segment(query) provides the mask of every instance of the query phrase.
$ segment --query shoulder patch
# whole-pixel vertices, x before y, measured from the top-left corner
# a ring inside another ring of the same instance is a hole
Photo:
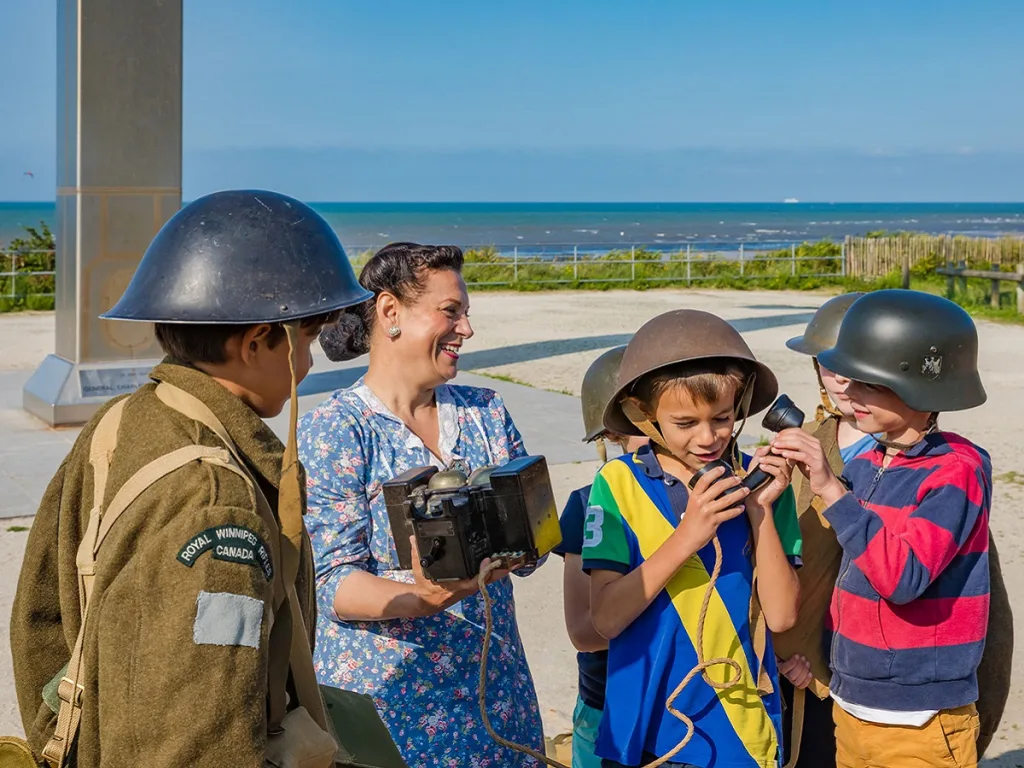
[[[258,534],[246,527],[230,525],[221,525],[204,530],[191,537],[177,553],[177,560],[188,567],[192,567],[198,558],[206,552],[212,550],[214,559],[248,565],[260,568],[268,582],[273,576],[273,567],[269,549]]]

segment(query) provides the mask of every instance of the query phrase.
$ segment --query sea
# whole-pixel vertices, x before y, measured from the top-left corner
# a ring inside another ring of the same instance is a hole
[[[758,248],[825,239],[839,240],[848,235],[862,235],[879,230],[990,237],[1009,235],[1024,237],[1024,203],[806,203],[793,201],[778,203],[312,203],[333,227],[349,252],[369,250],[397,241],[458,245],[462,247],[495,246],[502,250],[557,252],[640,246],[663,250],[689,245],[728,248],[744,244]],[[54,229],[56,208],[52,202],[0,204],[0,247],[24,233],[22,228],[45,222]]]

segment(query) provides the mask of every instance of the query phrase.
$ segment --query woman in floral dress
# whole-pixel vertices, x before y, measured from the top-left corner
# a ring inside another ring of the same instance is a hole
[[[463,256],[459,248],[398,243],[383,247],[364,267],[359,281],[376,297],[321,335],[321,345],[332,360],[350,359],[369,351],[368,373],[348,389],[339,390],[300,420],[299,455],[307,473],[308,504],[307,525],[312,539],[317,581],[318,619],[315,660],[320,683],[371,695],[408,765],[460,768],[513,768],[539,765],[534,759],[496,744],[483,727],[477,693],[485,612],[475,579],[439,584],[425,579],[414,556],[414,571],[400,570],[382,493],[382,483],[412,467],[431,464],[440,468],[457,463],[470,470],[511,460],[525,454],[522,439],[499,395],[492,390],[447,384],[455,377],[461,344],[473,335],[468,316],[469,302],[461,272]],[[518,631],[512,585],[507,572],[498,571],[488,589],[493,598],[494,632],[488,663],[487,713],[494,729],[506,739],[543,751],[543,734],[535,690]]]

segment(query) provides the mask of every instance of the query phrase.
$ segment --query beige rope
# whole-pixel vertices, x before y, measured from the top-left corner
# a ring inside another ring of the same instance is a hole
[[[697,665],[693,667],[666,700],[666,710],[686,725],[687,732],[683,739],[669,752],[641,768],[654,768],[663,764],[681,751],[690,742],[695,729],[691,718],[672,707],[674,701],[696,674],[701,673],[708,684],[718,690],[726,690],[738,684],[742,675],[741,667],[734,659],[725,657],[704,660],[704,625],[710,602],[722,565],[723,557],[719,538],[715,535],[712,540],[715,552],[715,564],[705,591],[697,628]],[[486,586],[486,579],[492,571],[508,565],[499,559],[491,563],[480,572],[477,583],[483,597],[485,613],[485,631],[482,649],[478,693],[480,710],[485,728],[492,739],[503,746],[525,753],[553,768],[571,768],[564,764],[553,760],[533,749],[505,739],[495,732],[489,721],[486,705],[486,667],[493,627],[492,601]],[[737,674],[730,680],[721,684],[711,680],[706,671],[710,667],[723,664],[731,666]]]

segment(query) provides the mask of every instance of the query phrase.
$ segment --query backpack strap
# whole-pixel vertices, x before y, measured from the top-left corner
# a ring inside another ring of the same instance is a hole
[[[123,398],[112,405],[101,419],[94,432],[90,445],[89,461],[93,471],[93,502],[89,515],[86,531],[82,539],[83,544],[88,541],[92,547],[97,539],[99,523],[109,471],[109,467],[117,442],[118,431],[127,398]],[[94,567],[78,559],[80,613],[84,616],[94,580]]]
[[[225,449],[195,445],[183,447],[156,459],[139,469],[120,489],[108,506],[103,507],[106,481],[109,473],[110,460],[116,447],[117,435],[125,400],[121,400],[109,409],[95,430],[90,448],[90,459],[94,472],[94,502],[85,534],[78,549],[76,563],[78,572],[81,612],[80,627],[70,659],[57,687],[59,707],[56,729],[42,751],[43,757],[57,768],[64,765],[80,723],[84,695],[82,655],[98,552],[106,536],[125,510],[151,485],[174,471],[195,461],[199,461],[231,467],[233,459]]]

